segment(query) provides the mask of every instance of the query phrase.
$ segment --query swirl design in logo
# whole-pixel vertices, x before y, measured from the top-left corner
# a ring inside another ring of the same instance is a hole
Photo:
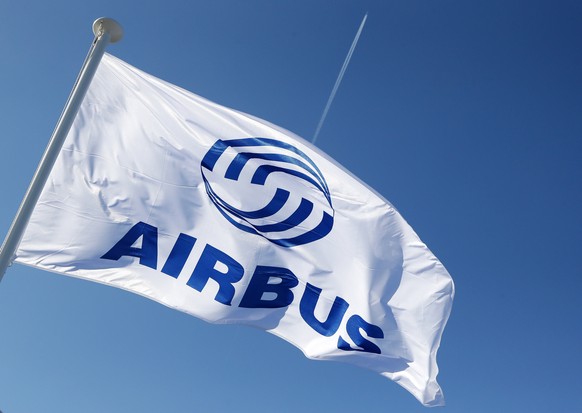
[[[242,231],[262,236],[274,244],[285,247],[291,247],[305,244],[324,238],[332,229],[334,212],[328,187],[323,175],[314,162],[303,152],[290,144],[274,139],[256,137],[230,140],[219,140],[211,147],[202,160],[201,170],[207,194],[220,213],[232,224]]]

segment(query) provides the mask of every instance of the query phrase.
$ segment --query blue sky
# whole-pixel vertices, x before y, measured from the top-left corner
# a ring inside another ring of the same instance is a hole
[[[574,0],[534,1],[202,1],[86,2],[29,0],[0,2],[0,113],[0,171],[5,178],[0,206],[0,231],[6,233],[92,41],[92,20],[105,15],[117,19],[125,28],[125,38],[107,50],[141,69],[222,104],[263,118],[310,139],[347,52],[364,13],[369,12],[367,24],[316,144],[391,201],[452,274],[458,292],[439,352],[440,379],[447,401],[446,412],[571,412],[579,409],[582,384],[582,312],[581,308],[582,206],[582,3]],[[414,412],[427,411],[411,395],[394,383],[368,371],[343,364],[308,360],[293,346],[267,333],[241,326],[214,326],[125,291],[14,265],[0,284],[0,409],[5,413],[60,412],[296,412],[357,411]]]

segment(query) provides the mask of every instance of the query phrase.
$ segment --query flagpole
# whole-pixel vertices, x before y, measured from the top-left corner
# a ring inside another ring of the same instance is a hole
[[[93,24],[93,30],[95,37],[75,83],[39,164],[4,241],[0,253],[0,282],[8,266],[12,263],[17,249],[38,200],[75,118],[93,77],[109,43],[114,43],[120,40],[124,34],[122,28],[115,20],[108,18],[99,18]]]

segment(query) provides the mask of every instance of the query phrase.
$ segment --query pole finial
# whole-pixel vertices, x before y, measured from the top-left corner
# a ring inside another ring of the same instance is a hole
[[[110,42],[115,43],[119,41],[123,36],[123,29],[119,23],[113,19],[104,17],[95,20],[93,24],[93,31],[96,37],[106,32],[110,34]]]

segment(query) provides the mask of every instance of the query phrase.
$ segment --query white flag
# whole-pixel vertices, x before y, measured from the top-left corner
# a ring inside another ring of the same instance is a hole
[[[436,352],[453,303],[454,287],[450,276],[392,205],[312,145],[288,131],[251,116],[225,108],[147,74],[111,56],[105,55],[33,214],[16,255],[16,262],[125,289],[213,323],[239,323],[258,326],[299,347],[308,358],[344,361],[371,369],[399,383],[427,406],[441,405],[445,402],[437,380]]]

